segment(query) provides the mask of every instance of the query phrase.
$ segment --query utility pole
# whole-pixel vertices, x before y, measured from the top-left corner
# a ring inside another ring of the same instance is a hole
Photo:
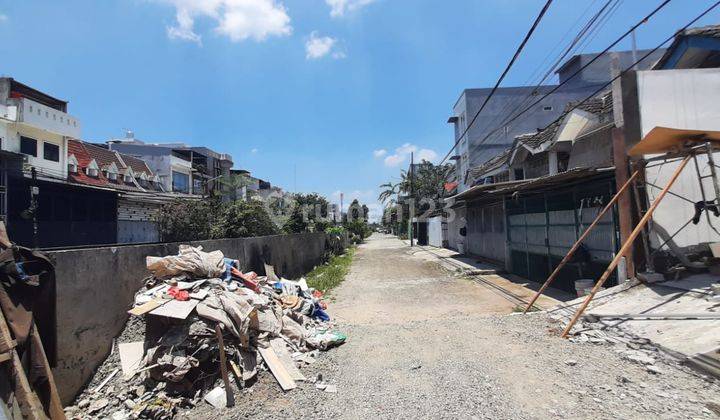
[[[414,154],[415,153],[411,152],[410,177],[410,191],[409,214],[409,230],[410,246],[413,247],[414,245],[413,230],[414,208],[415,201],[414,198]]]
[[[634,63],[637,63],[638,59],[637,58],[637,45],[635,29],[631,31],[632,58]],[[635,64],[633,67],[634,70],[638,70],[638,64]]]

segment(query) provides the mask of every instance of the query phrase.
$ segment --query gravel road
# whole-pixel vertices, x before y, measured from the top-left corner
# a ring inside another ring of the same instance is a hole
[[[348,278],[334,293],[330,311],[350,338],[346,344],[321,355],[318,362],[303,369],[307,377],[323,376],[323,380],[337,386],[337,394],[319,390],[311,383],[301,383],[298,389],[282,394],[269,372],[263,372],[254,386],[238,394],[236,408],[216,410],[204,403],[180,415],[186,418],[349,418],[476,418],[499,419],[562,418],[622,418],[635,419],[720,418],[720,387],[718,383],[671,361],[659,360],[656,365],[662,373],[651,373],[643,365],[624,359],[618,345],[569,342],[558,337],[558,326],[543,313],[525,315],[511,314],[515,305],[484,286],[468,279],[456,277],[433,263],[413,257],[406,246],[392,237],[375,235],[358,250]]]

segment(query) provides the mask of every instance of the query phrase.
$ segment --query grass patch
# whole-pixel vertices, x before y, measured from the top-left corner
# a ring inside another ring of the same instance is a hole
[[[339,285],[345,278],[349,270],[355,251],[355,247],[349,247],[344,254],[332,257],[327,263],[317,267],[305,276],[309,287],[325,292]]]

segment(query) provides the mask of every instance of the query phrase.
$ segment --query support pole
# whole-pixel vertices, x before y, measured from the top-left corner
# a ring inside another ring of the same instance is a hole
[[[687,155],[682,161],[673,174],[667,184],[655,199],[650,207],[634,229],[612,261],[595,285],[581,306],[576,312],[570,322],[562,333],[561,337],[566,338],[570,331],[596,294],[615,269],[622,258],[626,253],[649,220],[657,207],[674,183],[691,158],[691,155]]]
[[[581,244],[589,235],[594,228],[618,200],[621,195],[631,184],[639,174],[639,170],[635,170],[631,176],[621,187],[606,206],[602,210],[577,240],[568,252],[541,287],[536,293],[528,304],[523,313],[527,313],[539,297],[555,279],[561,270],[572,257],[579,248]]]
[[[415,153],[411,152],[410,175],[410,192],[409,215],[410,218],[409,223],[409,232],[410,246],[413,247],[414,245],[414,221],[413,221],[415,213],[414,182],[414,154]]]
[[[628,160],[627,156],[625,138],[623,130],[615,127],[612,131],[613,149],[613,159],[615,167],[615,177],[618,190],[626,182],[629,177],[628,168]],[[627,190],[620,195],[618,202],[618,217],[621,243],[627,241],[632,230],[633,221],[633,217],[631,196]],[[627,274],[628,278],[634,277],[635,273],[633,248],[629,247],[623,254],[626,258],[627,264]]]

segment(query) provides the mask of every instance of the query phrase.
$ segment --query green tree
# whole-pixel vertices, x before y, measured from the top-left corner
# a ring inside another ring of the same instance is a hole
[[[273,235],[278,233],[278,230],[265,209],[262,203],[255,201],[236,201],[224,204],[218,216],[217,222],[210,231],[213,238],[226,238],[249,237]]]
[[[212,227],[216,223],[219,210],[221,206],[220,200],[215,198],[204,200],[195,200],[179,199],[167,204],[163,205],[161,209],[156,216],[156,220],[161,240],[167,242],[178,242],[210,239]]]
[[[310,194],[295,194],[294,199],[294,206],[288,219],[283,227],[284,231],[290,233],[298,233],[311,231],[316,232],[324,232],[326,228],[332,224],[328,219],[328,210],[329,204],[326,198],[316,193]]]
[[[391,205],[397,201],[397,196],[401,184],[397,183],[393,184],[392,182],[388,182],[383,184],[379,186],[382,190],[377,198],[384,204],[389,204]]]
[[[444,186],[454,169],[453,165],[449,164],[441,165],[435,165],[425,160],[413,166],[412,180],[410,172],[403,170],[401,173],[401,180],[396,184],[387,183],[380,186],[387,189],[380,194],[381,202],[384,197],[391,197],[393,193],[406,198],[414,198],[416,213],[427,210],[432,204],[435,208],[442,208],[440,201],[446,194]]]
[[[230,174],[232,175],[220,177],[217,181],[223,185],[224,189],[228,192],[228,196],[233,200],[237,200],[243,198],[240,196],[242,188],[250,185],[250,180],[246,176],[237,174]]]

